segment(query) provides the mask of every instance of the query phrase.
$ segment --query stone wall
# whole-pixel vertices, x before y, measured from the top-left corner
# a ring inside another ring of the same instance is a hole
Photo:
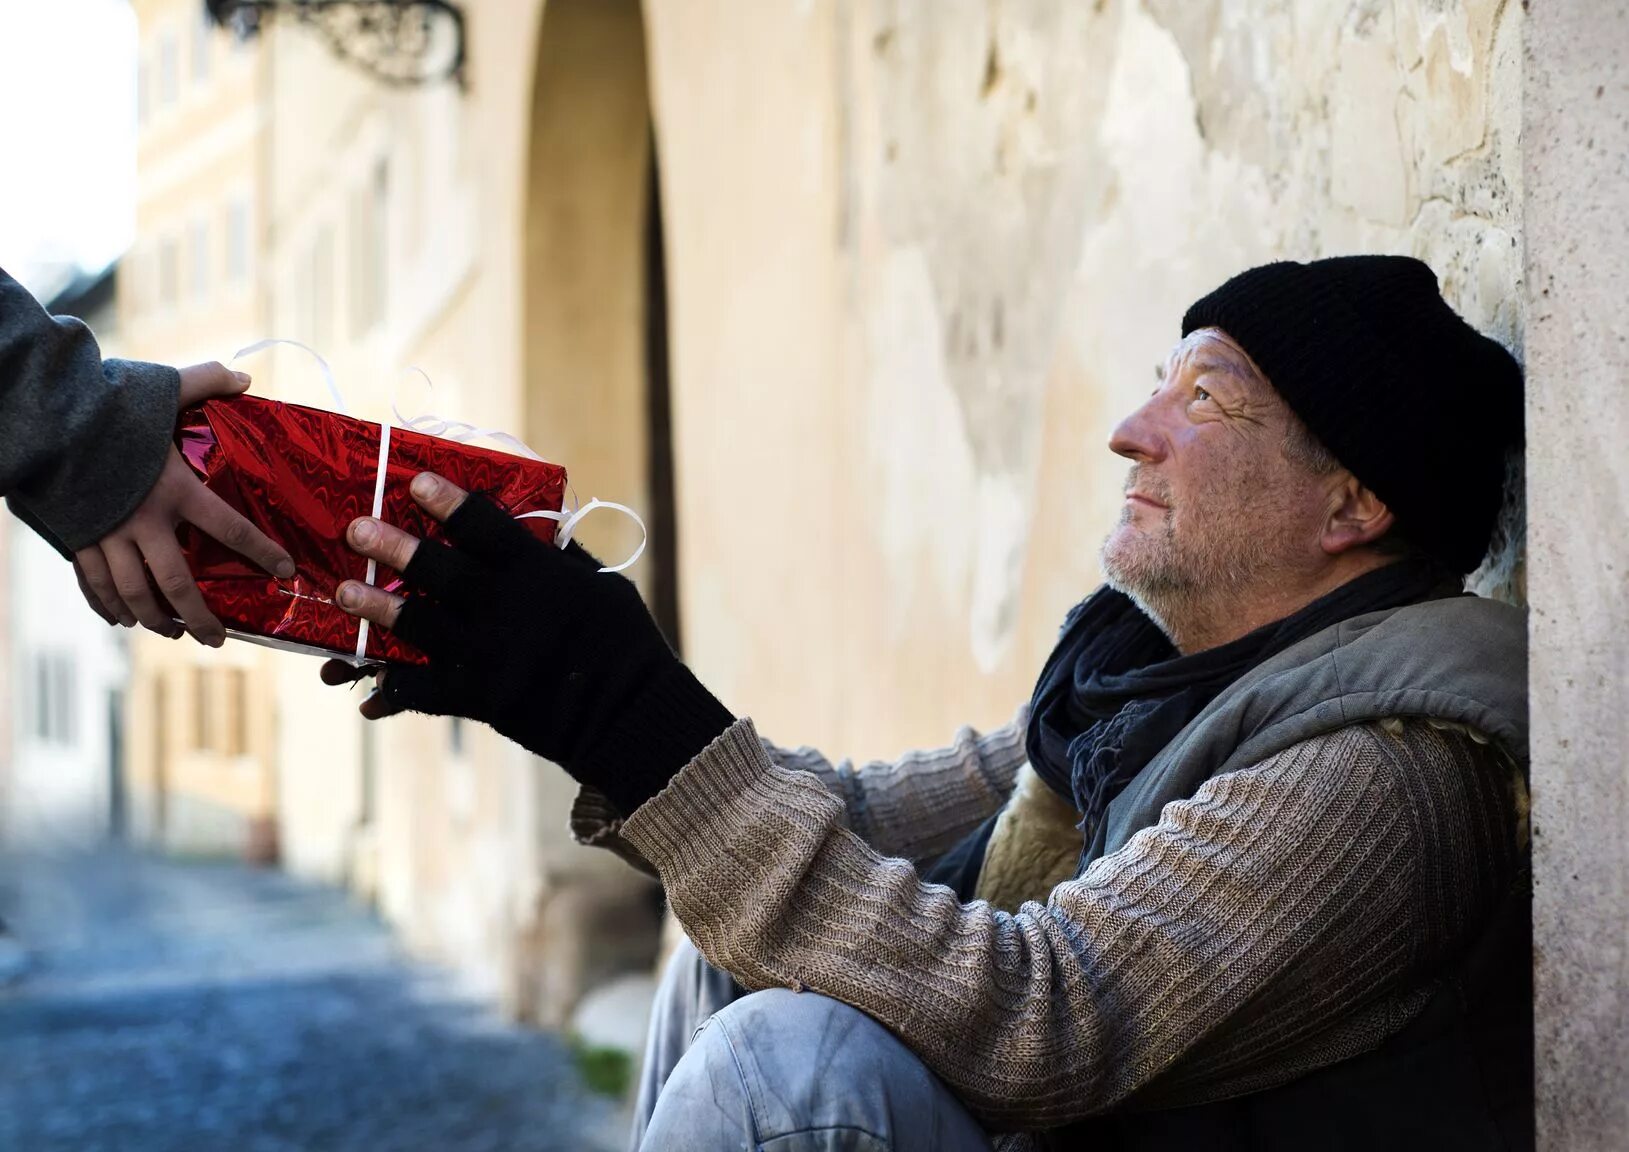
[[[903,2],[698,3],[647,6],[663,197],[668,219],[683,608],[689,656],[721,696],[778,739],[874,755],[946,739],[961,722],[1000,723],[1026,698],[1065,610],[1098,582],[1096,547],[1117,508],[1124,464],[1105,449],[1111,425],[1148,391],[1187,303],[1235,271],[1263,260],[1365,251],[1410,252],[1429,261],[1466,317],[1519,349],[1522,311],[1518,134],[1522,8],[1501,2],[1309,5],[1277,0],[1101,0],[1097,3]]]
[[[1629,295],[1629,236],[1623,227],[1624,188],[1629,185],[1629,4],[1564,0],[1532,7],[1526,53],[1524,109],[1528,325],[1528,416],[1531,540],[1531,702],[1533,713],[1533,825],[1535,864],[1535,958],[1540,1147],[1571,1150],[1620,1149],[1629,1126],[1629,1032],[1625,1028],[1629,966],[1629,851],[1623,835],[1629,823],[1629,535],[1629,390],[1625,386],[1629,330],[1622,303]]]

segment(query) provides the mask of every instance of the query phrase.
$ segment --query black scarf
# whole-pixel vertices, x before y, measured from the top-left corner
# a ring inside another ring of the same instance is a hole
[[[1228,685],[1263,661],[1331,625],[1365,613],[1406,605],[1432,597],[1444,580],[1441,569],[1431,562],[1404,559],[1356,578],[1290,616],[1219,647],[1183,656],[1127,595],[1104,586],[1071,611],[1034,691],[1027,735],[1027,757],[1039,776],[1083,814],[1081,827],[1089,843],[1111,800]]]

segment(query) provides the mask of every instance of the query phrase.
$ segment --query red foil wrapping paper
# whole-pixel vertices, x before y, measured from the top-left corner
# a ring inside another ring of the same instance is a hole
[[[289,646],[355,657],[360,621],[337,608],[331,599],[341,581],[366,579],[367,561],[349,548],[343,536],[354,518],[372,514],[382,426],[325,411],[246,395],[206,401],[181,413],[176,435],[177,448],[205,485],[291,553],[298,569],[294,579],[279,581],[207,535],[183,525],[183,548],[205,602],[229,630]],[[561,466],[392,427],[380,518],[421,539],[444,539],[445,533],[412,499],[408,485],[420,471],[436,471],[467,491],[484,493],[513,514],[562,508],[567,475]],[[425,663],[424,655],[383,628],[370,625],[364,656],[369,661]],[[557,522],[540,516],[519,522],[545,542],[553,542]],[[401,592],[399,574],[380,565],[372,582],[380,588]]]

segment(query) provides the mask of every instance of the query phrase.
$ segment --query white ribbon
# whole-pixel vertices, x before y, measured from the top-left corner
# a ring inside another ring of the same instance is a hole
[[[316,361],[338,412],[343,415],[348,415],[348,409],[330,366],[324,358],[312,348],[298,341],[282,338],[267,338],[251,344],[235,353],[230,363],[277,345],[284,345],[296,348],[306,353]]]
[[[507,445],[514,453],[542,463],[543,458],[520,439],[500,430],[480,428],[465,422],[448,420],[428,413],[409,418],[401,413],[392,390],[391,408],[398,424],[410,430],[460,443],[485,438]],[[634,564],[642,555],[648,542],[648,529],[639,515],[626,505],[591,498],[587,505],[568,511],[541,510],[519,514],[514,519],[547,518],[559,523],[554,544],[563,551],[570,542],[578,523],[591,512],[603,507],[629,516],[641,530],[641,541],[631,556],[619,565],[600,567],[602,573],[619,573]],[[349,412],[330,365],[317,351],[302,342],[283,338],[266,338],[238,350],[231,362],[281,344],[304,351],[316,361],[337,411],[344,416]],[[381,520],[391,433],[391,424],[382,421],[371,516],[376,520]],[[370,621],[360,619],[354,662],[364,662]],[[364,583],[373,586],[377,573],[377,562],[369,558]],[[418,374],[433,391],[433,384],[423,369],[413,365],[409,370]]]
[[[602,508],[620,512],[631,518],[639,527],[642,535],[640,543],[631,556],[620,564],[613,566],[602,566],[597,570],[602,573],[618,573],[631,566],[642,556],[648,542],[648,531],[643,521],[636,512],[624,505],[591,498],[588,504],[571,512],[542,510],[519,514],[515,519],[545,518],[557,521],[560,525],[556,535],[555,545],[563,549],[569,544],[576,527],[589,513]]]
[[[394,388],[391,399],[392,412],[400,426],[429,435],[449,439],[459,443],[465,443],[474,439],[487,438],[505,444],[515,453],[540,462],[543,458],[518,438],[501,430],[480,428],[465,422],[447,420],[432,414],[424,414],[411,418],[406,417],[400,412]],[[427,373],[419,366],[410,366],[409,371],[417,373],[431,391],[434,387]]]
[[[386,480],[391,427],[388,423],[381,422],[381,433],[371,514],[376,521],[381,518]],[[361,618],[355,654],[357,661],[364,660],[370,622],[365,618]],[[365,584],[373,586],[377,573],[377,561],[370,557],[366,569]]]

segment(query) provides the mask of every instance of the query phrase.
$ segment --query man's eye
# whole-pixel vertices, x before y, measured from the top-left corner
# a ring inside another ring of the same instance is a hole
[[[1202,387],[1196,385],[1194,388],[1194,398],[1197,400],[1205,400],[1211,398],[1210,394]]]

